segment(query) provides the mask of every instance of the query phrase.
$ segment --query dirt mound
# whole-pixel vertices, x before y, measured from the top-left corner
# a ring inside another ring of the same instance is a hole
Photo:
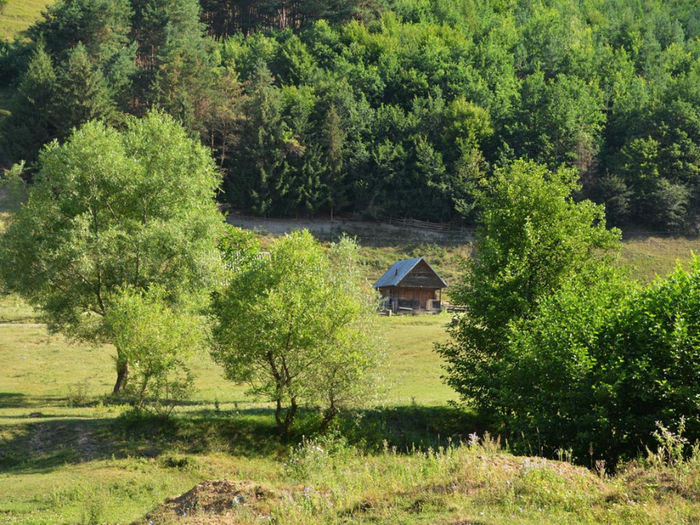
[[[224,480],[210,480],[200,483],[184,494],[168,499],[157,509],[147,515],[141,523],[154,525],[168,523],[208,524],[219,523],[233,524],[244,523],[269,516],[271,504],[279,499],[279,495],[271,490],[249,482],[240,482]]]

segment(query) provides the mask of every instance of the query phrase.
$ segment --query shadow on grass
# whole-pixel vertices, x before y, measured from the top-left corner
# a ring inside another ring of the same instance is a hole
[[[0,392],[0,408],[17,408],[27,406],[28,399],[26,395],[21,393],[13,392]]]
[[[414,448],[427,449],[468,440],[471,433],[476,432],[480,435],[491,426],[483,417],[472,411],[450,406],[433,406],[409,405],[370,410],[357,411],[346,415],[337,422],[338,430],[347,437],[350,442],[369,450],[378,450],[387,446],[396,448],[397,452],[407,452]]]
[[[0,428],[0,472],[35,472],[50,471],[62,465],[97,460],[141,457],[154,458],[169,454],[201,454],[216,452],[248,457],[284,457],[291,446],[299,442],[302,436],[309,436],[318,432],[320,416],[317,410],[300,410],[292,437],[282,440],[275,427],[273,410],[268,408],[250,408],[245,410],[222,411],[207,410],[193,411],[168,418],[128,413],[118,417],[85,419],[74,417],[17,423]],[[350,443],[370,453],[391,446],[399,453],[431,447],[435,448],[468,439],[468,433],[483,431],[486,427],[475,414],[451,407],[426,407],[417,405],[351,412],[346,414],[335,423],[336,430],[345,435]]]
[[[82,406],[93,406],[98,403],[98,400],[87,402],[80,404],[72,403],[68,397],[52,396],[28,396],[24,394],[16,392],[0,392],[0,409],[25,408],[32,409],[30,408],[45,409],[51,407]]]

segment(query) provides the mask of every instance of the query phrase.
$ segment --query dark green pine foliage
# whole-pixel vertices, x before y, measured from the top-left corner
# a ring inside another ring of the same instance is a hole
[[[62,138],[68,135],[72,129],[91,120],[102,120],[108,123],[115,121],[116,109],[108,85],[100,68],[92,63],[88,55],[86,47],[79,43],[72,51],[66,61],[59,70],[57,85],[56,99],[62,102],[54,108],[59,122],[58,131],[58,136]]]
[[[163,25],[157,29],[161,35],[157,53],[152,68],[152,84],[148,89],[152,96],[152,103],[168,112],[179,120],[189,129],[203,132],[202,125],[206,108],[212,97],[212,90],[216,79],[212,70],[210,44],[204,37],[204,26],[200,21],[200,9],[198,0],[156,0],[153,4],[158,3],[158,22]],[[152,7],[150,13],[154,11],[156,7]]]
[[[41,146],[57,135],[60,123],[56,113],[55,98],[58,90],[56,73],[51,58],[46,52],[43,46],[39,45],[34,52],[25,72],[22,76],[12,101],[11,115],[0,129],[0,137],[4,151],[14,159],[34,160]]]
[[[347,205],[347,184],[345,180],[344,161],[345,153],[346,133],[343,126],[343,122],[334,104],[332,102],[325,114],[321,127],[319,141],[321,145],[326,168],[324,180],[326,196],[324,206],[330,212],[331,218],[337,208],[342,208]]]
[[[47,51],[57,64],[64,64],[69,58],[78,44],[82,44],[89,59],[101,72],[110,90],[110,96],[122,111],[127,111],[133,100],[132,83],[136,70],[135,58],[136,54],[136,46],[131,39],[133,11],[129,0],[61,0],[47,9],[44,19],[40,20],[29,29],[29,33],[36,42],[43,42]]]
[[[282,119],[282,102],[281,91],[274,85],[269,71],[265,66],[261,66],[250,84],[248,97],[243,108],[247,118],[242,128],[241,140],[229,169],[230,174],[227,184],[227,193],[236,205],[250,209],[256,213],[266,215],[277,212],[292,194],[292,176],[289,165],[286,161],[287,154],[299,155],[301,146],[292,137],[291,132]]]
[[[132,11],[130,0],[61,0],[47,8],[43,17],[28,30],[30,36],[35,42],[43,41],[47,51],[57,60],[64,60],[78,43],[82,43],[91,58],[102,63],[108,62],[121,53],[128,46],[130,38]]]
[[[285,0],[201,0],[204,19],[213,35],[224,37],[239,32],[246,34],[258,30],[297,28],[304,27],[317,20],[323,19],[335,23],[343,22],[361,14],[371,16],[379,6],[380,2],[362,0],[299,0],[292,2]]]

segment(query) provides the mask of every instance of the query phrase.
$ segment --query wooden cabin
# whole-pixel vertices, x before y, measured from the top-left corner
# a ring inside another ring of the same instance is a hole
[[[398,261],[392,265],[378,281],[374,284],[374,288],[378,289],[384,299],[383,303],[386,310],[396,313],[439,313],[442,309],[441,290],[448,285],[437,273],[423,257]]]

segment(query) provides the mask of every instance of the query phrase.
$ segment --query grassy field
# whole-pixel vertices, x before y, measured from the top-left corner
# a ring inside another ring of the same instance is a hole
[[[657,277],[663,277],[672,271],[678,261],[685,261],[689,259],[691,253],[700,254],[700,239],[657,237],[638,237],[625,240],[622,245],[622,261],[631,268],[633,276],[643,282],[648,282]]]
[[[49,336],[41,326],[0,326],[0,522],[5,523],[329,523],[697,523],[700,518],[700,455],[672,469],[659,462],[644,466],[630,465],[612,479],[564,462],[512,456],[480,430],[467,413],[444,406],[452,396],[439,382],[439,365],[430,344],[443,336],[444,316],[417,318],[382,318],[392,365],[390,376],[394,384],[383,407],[350,415],[341,423],[346,439],[330,436],[306,441],[314,415],[311,410],[302,415],[295,440],[283,444],[276,436],[269,407],[245,398],[243,389],[223,381],[219,369],[203,354],[195,362],[197,393],[192,403],[179,409],[170,421],[130,416],[127,406],[110,404],[104,394],[109,391],[113,378],[110,348],[68,344],[61,336]],[[481,436],[470,445],[458,443],[475,430]],[[414,449],[411,444],[427,438],[430,444]]]
[[[350,414],[339,423],[345,438],[327,437],[305,440],[318,422],[318,414],[310,408],[301,415],[295,438],[285,444],[276,437],[270,406],[245,397],[245,388],[223,380],[220,369],[203,353],[195,359],[196,393],[191,403],[181,407],[170,421],[132,416],[127,406],[110,403],[108,394],[113,380],[112,348],[71,344],[60,336],[49,335],[42,325],[13,324],[0,326],[0,497],[0,523],[258,523],[262,520],[274,523],[697,523],[700,519],[700,455],[672,468],[660,463],[629,465],[612,479],[564,462],[512,456],[488,436],[471,413],[447,405],[454,396],[440,381],[440,362],[432,350],[433,342],[443,340],[447,315],[420,317],[386,317],[378,320],[387,337],[389,389],[382,406]],[[475,431],[480,436],[478,445],[459,444]]]
[[[457,396],[440,381],[441,365],[432,345],[446,339],[447,314],[421,317],[381,317],[378,321],[385,336],[388,357],[387,390],[380,406],[347,414],[337,425],[344,438],[329,436],[310,441],[320,417],[310,406],[301,412],[293,440],[282,442],[276,434],[270,405],[245,395],[246,387],[223,380],[221,372],[204,351],[193,360],[197,388],[191,402],[179,407],[171,420],[132,416],[128,406],[113,403],[108,396],[114,379],[112,348],[70,343],[60,336],[49,334],[31,309],[13,295],[0,297],[0,523],[349,523],[700,523],[700,454],[672,468],[653,458],[623,467],[613,478],[564,462],[513,456],[484,434],[488,424],[469,411],[450,404]],[[396,259],[424,254],[451,283],[459,275],[459,259],[469,253],[469,245],[444,246],[399,242],[390,246],[361,246],[369,279],[375,279]],[[679,259],[700,248],[696,240],[640,238],[624,242],[623,261],[633,267],[634,276],[645,281],[668,272]],[[478,444],[464,444],[474,432],[479,436]]]
[[[55,0],[10,0],[4,11],[0,16],[0,39],[11,40],[16,37],[21,36],[21,32],[25,30],[37,19],[41,16],[41,12],[47,5],[51,4]]]

